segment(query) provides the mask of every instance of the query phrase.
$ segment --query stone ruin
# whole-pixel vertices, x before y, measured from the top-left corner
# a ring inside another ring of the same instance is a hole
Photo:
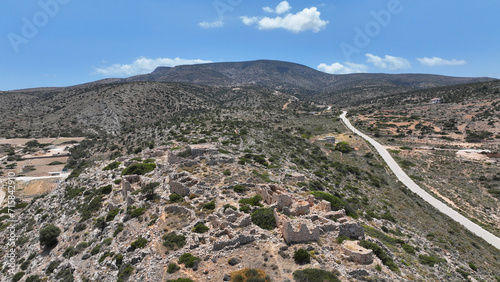
[[[313,241],[317,241],[321,233],[329,232],[339,230],[341,234],[353,239],[360,239],[364,238],[364,230],[362,226],[356,223],[347,223],[346,215],[344,210],[336,211],[331,211],[331,206],[330,202],[323,200],[316,204],[315,198],[312,194],[305,199],[291,196],[283,185],[272,184],[260,184],[256,186],[256,193],[261,196],[267,204],[275,206],[274,215],[277,225],[284,239],[288,243],[295,243]],[[332,221],[331,218],[336,218],[338,222]]]
[[[182,196],[186,196],[190,194],[190,188],[199,182],[198,180],[194,178],[187,172],[183,172],[179,173],[173,174],[170,175],[170,179],[168,183],[170,188],[170,193],[175,193]]]
[[[346,240],[342,243],[341,248],[345,258],[356,263],[365,265],[370,264],[373,262],[373,251],[359,246],[358,241],[354,241]]]
[[[287,243],[295,243],[313,241],[318,241],[320,233],[319,226],[311,224],[313,223],[306,219],[298,218],[300,219],[291,219],[284,215],[278,213],[275,208],[274,212],[274,216],[277,224],[281,232],[283,237]]]
[[[192,145],[189,145],[189,148],[191,152],[191,155],[194,157],[200,156],[205,154],[208,153],[208,154],[218,152],[218,150],[216,146],[212,144],[196,144]]]

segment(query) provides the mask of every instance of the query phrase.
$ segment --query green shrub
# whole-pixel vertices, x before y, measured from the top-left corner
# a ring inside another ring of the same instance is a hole
[[[470,262],[468,263],[470,264],[468,264],[470,268],[476,272],[477,272],[478,269],[474,263]]]
[[[65,189],[65,199],[69,200],[81,195],[85,190],[86,189],[80,188],[74,188],[71,186],[67,186]]]
[[[104,217],[100,217],[96,219],[95,220],[94,225],[95,227],[100,229],[103,230],[106,226],[106,221]]]
[[[359,245],[367,249],[371,249],[374,253],[382,262],[385,265],[390,269],[395,272],[399,272],[399,268],[383,249],[378,245],[375,243],[364,240],[363,240],[359,242]]]
[[[137,208],[133,209],[130,213],[131,218],[135,218],[140,216],[145,213],[145,211],[148,209],[144,208]]]
[[[438,256],[432,255],[429,256],[425,255],[419,255],[419,262],[422,264],[427,265],[432,267],[436,264],[444,262],[447,262],[446,259],[437,257]]]
[[[233,187],[233,191],[237,193],[243,193],[248,190],[244,185],[238,184]]]
[[[153,183],[148,183],[145,187],[141,189],[141,192],[146,195],[146,200],[148,200],[149,201],[154,199],[155,198],[155,194],[154,192],[155,188],[159,186],[161,184],[158,182],[151,182]]]
[[[118,168],[120,166],[121,162],[115,162],[117,161],[113,162],[109,164],[105,167],[104,166],[103,171],[113,170]]]
[[[86,227],[87,227],[85,223],[81,222],[79,223],[77,223],[74,228],[73,231],[75,233],[80,232],[86,229]]]
[[[113,238],[107,238],[103,240],[102,243],[103,245],[108,246],[112,244]]]
[[[196,224],[192,230],[193,232],[198,233],[204,233],[208,231],[210,229],[207,226],[202,223],[197,223],[199,224]]]
[[[143,175],[152,171],[157,167],[154,163],[135,163],[124,169],[121,174],[124,175]]]
[[[213,201],[206,203],[203,205],[203,209],[212,210],[214,210],[216,206],[215,202]]]
[[[174,232],[172,232],[162,237],[164,241],[163,244],[164,246],[172,250],[178,249],[184,247],[186,243],[186,237],[182,235],[178,235]]]
[[[142,248],[146,246],[148,242],[145,238],[139,237],[138,239],[131,243],[131,246],[133,250],[140,248]]]
[[[248,213],[252,210],[251,209],[249,205],[241,205],[239,209],[241,212]]]
[[[98,211],[99,211],[102,206],[102,195],[100,195],[95,197],[87,204],[85,204],[80,207],[79,211],[81,215],[81,221],[84,221],[88,219],[92,216],[92,214]]]
[[[339,142],[335,145],[335,150],[344,153],[348,153],[353,151],[354,150],[347,142],[343,141]]]
[[[223,175],[228,176],[232,175],[231,174],[231,171],[229,170],[225,170],[224,172],[223,170]]]
[[[113,237],[116,237],[120,232],[124,230],[124,226],[123,223],[119,223],[114,232]]]
[[[62,162],[58,161],[54,161],[50,163],[47,165],[51,166],[65,164]]]
[[[408,244],[403,244],[401,245],[405,252],[409,253],[410,254],[415,255],[415,251],[414,247]]]
[[[355,209],[354,209],[347,203],[343,200],[336,196],[325,192],[317,191],[312,191],[314,192],[309,192],[317,198],[328,201],[331,205],[331,209],[335,211],[343,209],[345,209],[347,215],[352,216],[350,217],[356,218],[358,217]]]
[[[25,272],[18,272],[12,277],[12,281],[15,282],[20,281],[25,274]]]
[[[123,260],[123,255],[121,254],[116,254],[113,258],[115,261],[117,266],[120,266],[122,264]]]
[[[193,254],[188,253],[184,253],[179,259],[178,262],[179,264],[183,264],[186,266],[184,267],[192,268],[196,266],[201,260],[200,258],[192,255]]]
[[[250,198],[244,198],[239,200],[240,205],[241,204],[244,204],[254,206],[262,206],[262,204],[260,204],[260,202],[262,199],[263,198],[259,195],[255,195],[254,197]]]
[[[106,185],[108,186],[104,186],[99,189],[99,192],[102,194],[110,194],[112,190],[112,185]]]
[[[168,264],[167,272],[171,274],[176,272],[181,269],[180,268],[176,263],[172,263]]]
[[[180,202],[184,200],[184,196],[183,198],[181,195],[174,193],[173,193],[169,195],[169,200],[172,202]]]
[[[117,282],[119,282],[123,281],[131,275],[134,270],[134,268],[131,264],[121,265],[118,275],[118,279]]]
[[[40,282],[43,280],[38,276],[40,275],[33,275],[29,276],[25,281],[28,282]]]
[[[98,244],[97,245],[93,247],[90,253],[91,255],[95,255],[99,253],[101,248],[101,246],[102,245]]]
[[[48,266],[45,270],[45,274],[48,275],[50,275],[61,263],[61,261],[57,261],[59,260],[55,261],[51,261]]]
[[[120,210],[120,208],[115,208],[113,209],[108,211],[107,215],[106,216],[106,221],[108,222],[114,220],[115,216],[119,214]]]
[[[58,241],[57,239],[61,232],[61,230],[57,227],[53,225],[49,225],[39,231],[39,239],[41,246],[49,247],[49,248],[54,246],[57,245]]]
[[[335,273],[320,269],[305,269],[301,270],[298,270],[293,272],[293,277],[295,281],[296,282],[340,282],[340,281]]]
[[[75,248],[71,246],[71,247],[66,248],[66,249],[63,254],[63,258],[64,257],[68,259],[78,254],[78,252]]]
[[[264,209],[259,209],[254,212],[251,214],[252,222],[256,225],[264,229],[269,230],[276,228],[276,221],[274,217],[273,210],[270,208],[262,208]]]
[[[300,264],[306,264],[310,263],[311,256],[310,255],[307,251],[301,248],[294,252],[294,256],[293,256],[295,263]]]
[[[90,244],[86,242],[82,242],[78,244],[75,248],[77,252],[81,252],[82,250],[87,248],[89,245]]]
[[[225,204],[223,207],[223,210],[225,213],[226,209],[230,208],[234,210],[235,212],[237,209],[237,208],[229,204]]]

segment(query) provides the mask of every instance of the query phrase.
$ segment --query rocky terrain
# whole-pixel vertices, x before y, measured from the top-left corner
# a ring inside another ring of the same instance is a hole
[[[497,235],[498,231],[498,81],[456,86],[445,86],[472,80],[421,75],[363,75],[331,76],[294,64],[269,61],[216,64],[158,69],[150,75],[65,88],[19,90],[0,93],[0,125],[5,137],[24,137],[28,139],[3,139],[0,146],[2,185],[8,198],[0,208],[1,281],[414,281],[500,281],[500,252],[433,208],[400,183],[370,146],[347,130],[338,118],[341,109],[339,104],[326,105],[330,96],[350,105],[351,120],[361,129],[385,143],[405,170],[424,188]],[[56,164],[72,172],[65,181],[53,181],[44,188],[32,181],[27,184],[8,179],[9,173],[23,174],[22,167],[12,166],[37,136],[83,136],[78,145],[66,148],[69,155]],[[464,145],[491,151],[477,159],[465,158]],[[429,104],[431,98],[443,98],[444,104]]]
[[[2,236],[7,240],[11,231],[16,233],[13,272],[22,280],[37,281],[46,277],[51,281],[166,281],[184,278],[188,281],[245,281],[237,276],[258,275],[265,281],[309,281],[298,279],[309,271],[343,281],[358,280],[448,280],[473,279],[491,281],[498,275],[498,252],[409,193],[388,174],[367,145],[349,135],[336,118],[337,112],[315,116],[286,112],[264,115],[257,122],[250,112],[222,112],[218,114],[196,114],[158,126],[147,126],[120,137],[96,138],[83,142],[72,150],[69,162],[79,172],[49,193],[17,201],[13,217],[2,216]],[[50,225],[60,230],[57,240],[48,245],[40,237]],[[316,140],[325,135],[333,135],[349,144],[346,148]],[[4,281],[9,281],[10,265],[3,263]],[[6,256],[8,250],[2,249],[2,257]]]

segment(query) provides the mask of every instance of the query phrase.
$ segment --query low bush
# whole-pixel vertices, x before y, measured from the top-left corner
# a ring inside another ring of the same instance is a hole
[[[294,252],[294,256],[293,256],[295,263],[300,264],[306,264],[310,263],[311,255],[305,250],[301,248]]]
[[[129,214],[131,218],[135,218],[140,216],[145,213],[147,209],[145,208],[134,208],[136,209],[131,209]]]
[[[139,248],[142,248],[146,246],[148,242],[145,238],[139,237],[138,239],[131,243],[131,246],[132,250],[135,250]]]
[[[118,168],[119,167],[121,163],[119,162],[115,162],[117,161],[113,162],[109,164],[105,167],[104,166],[103,171],[113,170]]]
[[[260,195],[255,195],[254,197],[250,198],[244,198],[239,200],[240,205],[241,204],[244,204],[254,206],[261,206],[263,205],[259,202],[263,199],[262,198]]]
[[[237,193],[243,193],[248,190],[244,185],[238,184],[233,187],[233,191]]]
[[[181,269],[180,268],[176,263],[172,263],[168,264],[167,272],[171,274],[176,272]]]
[[[108,222],[114,220],[115,216],[119,214],[120,210],[120,208],[115,208],[109,211],[108,212],[106,216],[106,221]]]
[[[182,235],[178,235],[174,232],[172,232],[162,237],[164,241],[163,244],[164,246],[172,250],[178,249],[184,247],[186,243],[186,237]]]
[[[434,255],[429,255],[431,256],[425,255],[419,255],[419,262],[422,264],[427,265],[432,267],[436,264],[438,264],[443,262],[447,263],[446,259],[438,257]]]
[[[121,282],[126,280],[132,273],[134,271],[134,267],[130,264],[126,264],[121,266],[118,273],[118,278],[117,282]]]
[[[252,213],[251,216],[252,222],[256,225],[264,229],[269,230],[276,228],[276,219],[275,221],[273,210],[270,208],[262,208],[264,209],[259,209]]]
[[[206,203],[203,205],[203,209],[212,210],[214,210],[216,206],[215,202],[213,201]]]
[[[335,273],[320,269],[304,269],[302,270],[298,270],[294,272],[293,273],[293,277],[295,281],[296,282],[340,282],[340,281]]]
[[[184,253],[179,259],[178,262],[179,264],[183,264],[188,268],[194,268],[201,260],[200,258],[192,255],[193,254],[188,253]]]
[[[135,163],[124,169],[121,174],[124,175],[143,175],[152,171],[157,167],[154,163]]]
[[[112,185],[106,185],[108,186],[104,186],[99,189],[100,194],[110,194],[112,190]]]
[[[172,202],[180,202],[184,200],[184,199],[181,195],[174,193],[173,193],[169,195],[169,200]]]
[[[405,243],[406,244],[403,244],[401,245],[405,252],[409,253],[410,254],[415,255],[415,249],[414,247],[410,245]]]
[[[197,223],[199,224],[196,224],[192,230],[193,232],[198,233],[204,233],[208,231],[210,229],[207,226],[202,223]]]

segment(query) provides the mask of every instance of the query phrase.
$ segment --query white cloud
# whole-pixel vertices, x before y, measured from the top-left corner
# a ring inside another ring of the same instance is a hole
[[[349,62],[346,62],[343,64],[337,62],[330,65],[323,63],[319,65],[318,65],[317,69],[324,72],[332,74],[340,74],[359,73],[363,73],[367,72],[368,67],[366,65],[362,64],[357,64]]]
[[[293,14],[289,13],[284,17],[279,16],[274,18],[264,17],[257,21],[258,29],[263,30],[268,30],[277,29],[281,28],[295,33],[303,32],[308,30],[312,30],[314,32],[318,32],[326,26],[330,22],[325,21],[320,18],[321,13],[317,9],[315,6],[310,8],[306,8],[297,14]]]
[[[273,13],[274,11],[275,10],[269,7],[263,7],[263,10],[268,13]]]
[[[277,5],[275,9],[268,7],[263,7],[263,10],[268,13],[272,13],[281,14],[288,12],[292,7],[290,5],[287,1],[282,1]]]
[[[366,55],[368,64],[369,63],[371,63],[375,66],[379,68],[392,70],[405,69],[411,68],[411,66],[410,62],[406,59],[401,57],[396,57],[388,55],[387,55],[383,58],[373,55],[374,54],[367,53]]]
[[[207,63],[211,63],[211,61],[207,61],[198,59],[193,59],[195,60],[177,58],[173,59],[167,58],[161,58],[151,59],[143,57],[140,57],[130,64],[114,64],[110,66],[101,68],[96,68],[96,73],[108,76],[114,75],[121,76],[129,76],[141,74],[149,73],[159,66],[164,66],[173,67],[179,65],[185,65]]]
[[[246,25],[251,25],[257,22],[259,18],[255,17],[241,16],[243,17],[239,17],[241,18],[243,23]]]
[[[464,60],[458,60],[454,59],[450,60],[446,60],[438,57],[428,58],[429,57],[426,57],[422,58],[417,58],[417,59],[422,65],[431,66],[451,66],[464,65],[468,63]]]
[[[282,14],[287,12],[292,8],[288,2],[286,1],[281,1],[283,2],[279,3],[275,9],[275,12],[278,14]]]
[[[219,28],[223,26],[224,24],[225,23],[221,20],[215,20],[217,21],[209,22],[200,22],[199,24],[201,27],[209,29],[210,28]]]

